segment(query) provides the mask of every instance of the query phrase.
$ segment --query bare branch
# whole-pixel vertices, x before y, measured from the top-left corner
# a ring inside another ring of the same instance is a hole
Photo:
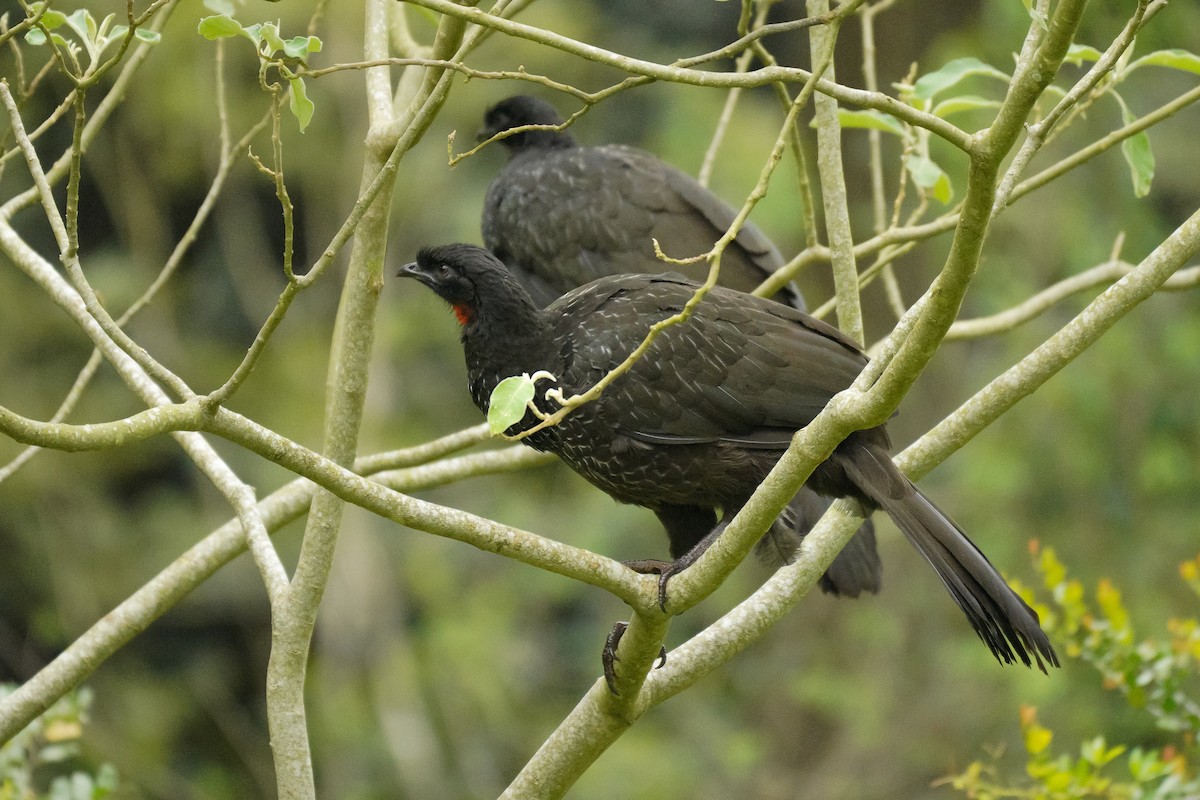
[[[476,9],[460,6],[448,0],[405,0],[411,3],[490,28],[506,34],[528,39],[642,77],[700,86],[732,88],[764,86],[775,82],[804,83],[812,79],[812,73],[802,69],[786,67],[767,67],[745,73],[716,72],[669,66],[621,55],[541,29],[492,16]],[[971,137],[951,123],[882,94],[848,88],[822,79],[815,84],[818,91],[855,106],[880,110],[919,127],[929,130],[960,149],[968,150]]]

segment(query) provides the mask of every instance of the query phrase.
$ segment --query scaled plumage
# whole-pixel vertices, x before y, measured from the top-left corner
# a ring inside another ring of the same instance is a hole
[[[643,150],[621,145],[579,147],[567,131],[529,130],[499,140],[512,157],[490,185],[484,204],[482,227],[484,242],[517,277],[539,306],[545,306],[579,286],[611,274],[681,271],[700,281],[707,276],[708,262],[678,267],[656,258],[651,241],[657,240],[665,252],[678,258],[707,252],[734,221],[736,211],[688,175]],[[876,550],[873,523],[869,519],[820,580],[822,590],[849,598],[880,590],[882,565]],[[754,224],[747,224],[723,254],[719,284],[748,292],[785,263],[775,246]],[[778,565],[790,561],[801,539],[829,505],[805,490],[791,503],[789,523],[777,525],[756,551],[765,564]],[[563,120],[551,104],[533,97],[516,95],[501,101],[486,111],[481,139],[524,125],[559,125]],[[789,284],[772,298],[803,310],[805,304],[796,286]]]
[[[545,306],[562,294],[595,279],[612,274],[679,271],[701,281],[707,274],[708,262],[679,267],[656,258],[651,240],[657,239],[665,253],[679,259],[706,253],[731,225],[736,215],[734,209],[691,177],[646,151],[623,145],[579,146],[567,131],[536,130],[515,134],[499,141],[511,152],[510,160],[493,181],[486,196],[482,220],[483,241],[520,279],[538,304]],[[776,247],[758,228],[748,222],[722,256],[720,284],[748,293],[785,263]],[[513,96],[488,109],[480,138],[528,124],[557,125],[563,121],[552,105],[532,96]],[[801,309],[805,306],[798,291],[790,284],[775,297]]]
[[[688,320],[664,331],[643,357],[596,400],[573,411],[562,422],[523,439],[528,446],[555,453],[581,475],[619,501],[652,508],[666,527],[677,566],[690,564],[719,531],[717,509],[727,521],[740,509],[786,448],[794,431],[810,423],[834,394],[848,387],[867,362],[857,345],[834,328],[786,306],[719,287],[710,292]],[[426,248],[400,274],[418,278],[454,307],[470,309],[461,332],[472,398],[485,412],[492,391],[502,378],[547,369],[567,396],[588,389],[632,351],[653,323],[677,312],[694,292],[695,284],[674,275],[624,275],[599,278],[541,309],[491,252],[467,244]],[[852,433],[811,475],[807,486],[826,496],[855,498],[867,508],[885,510],[936,571],[985,643],[1001,661],[1058,665],[1057,658],[1032,609],[1021,600],[959,528],[897,470],[887,453],[890,446],[884,426]],[[530,413],[513,431],[533,425]],[[550,383],[539,383],[539,399]]]

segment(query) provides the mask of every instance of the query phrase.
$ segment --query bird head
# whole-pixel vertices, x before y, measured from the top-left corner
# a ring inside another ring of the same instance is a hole
[[[537,307],[502,262],[486,249],[468,244],[448,244],[421,248],[415,261],[402,266],[397,275],[416,279],[431,289],[451,306],[460,324],[466,326],[476,318],[481,308],[491,304],[511,310]]]
[[[501,132],[514,128],[529,125],[557,126],[563,124],[563,119],[552,105],[541,99],[525,95],[516,95],[501,101],[487,110],[484,117],[484,125],[477,134],[477,141],[484,141]],[[567,132],[555,130],[532,130],[511,135],[498,141],[514,153],[536,148],[563,148],[573,146],[574,142]]]

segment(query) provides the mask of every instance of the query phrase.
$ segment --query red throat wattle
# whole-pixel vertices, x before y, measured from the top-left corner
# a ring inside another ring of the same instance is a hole
[[[473,309],[467,305],[459,304],[454,304],[452,307],[454,314],[461,326],[469,323],[473,316]]]

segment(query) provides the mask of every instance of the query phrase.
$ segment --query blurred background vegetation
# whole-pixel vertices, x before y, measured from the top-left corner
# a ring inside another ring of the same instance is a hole
[[[912,798],[956,796],[942,779],[997,750],[1023,751],[1020,705],[1029,704],[1067,750],[1103,731],[1110,742],[1161,748],[1172,736],[1109,690],[1094,668],[1070,658],[1051,676],[994,664],[922,559],[880,518],[886,584],[880,596],[845,602],[814,594],[757,646],[642,721],[601,758],[570,795],[579,798]],[[495,796],[598,675],[600,645],[622,604],[585,586],[349,509],[317,631],[307,697],[320,794],[340,798]],[[1008,575],[1038,585],[1029,540],[1051,545],[1084,586],[1110,577],[1139,631],[1161,634],[1169,617],[1197,615],[1197,596],[1177,572],[1200,548],[1200,438],[1195,399],[1200,380],[1200,317],[1194,292],[1153,297],[1077,362],[930,475],[923,484]],[[166,437],[114,452],[40,455],[0,487],[0,683],[26,680],[80,633],[231,513]],[[250,559],[241,556],[98,670],[79,763],[116,765],[122,798],[238,798],[274,795],[262,696],[270,628],[265,593]],[[216,164],[214,45],[194,33],[205,8],[189,0],[175,8],[161,42],[85,160],[81,241],[84,266],[110,309],[123,309],[150,281],[201,201]],[[1150,196],[1135,200],[1126,164],[1115,150],[1015,204],[996,224],[963,316],[994,314],[1053,282],[1103,261],[1122,232],[1126,260],[1138,261],[1197,206],[1195,107],[1150,132],[1158,168]],[[281,288],[281,222],[271,183],[243,160],[203,237],[166,293],[129,325],[130,334],[202,392],[219,385],[238,362]],[[456,329],[447,311],[414,286],[386,286],[363,438],[364,453],[414,444],[480,421],[467,395]],[[528,85],[459,80],[441,117],[400,168],[389,258],[398,267],[422,244],[477,240],[482,194],[504,158],[495,147],[448,169],[445,136],[457,130],[459,151],[473,138],[485,106]],[[651,513],[616,505],[559,465],[433,489],[422,496],[621,558],[662,556],[666,543]],[[288,187],[297,210],[297,265],[312,262],[344,218],[358,189],[365,124],[361,72],[347,71],[309,82],[317,113],[306,133],[285,130]],[[520,18],[625,53],[662,62],[715,48],[732,37],[739,5],[705,0],[541,0]],[[878,21],[879,72],[882,86],[970,55],[1009,70],[1029,19],[1019,0],[901,2]],[[319,447],[326,354],[340,281],[333,275],[301,297],[232,407],[311,447]],[[0,402],[31,417],[49,418],[91,351],[85,339],[21,273],[0,267]],[[619,95],[587,115],[573,131],[583,143],[636,143],[695,174],[725,96],[716,90],[653,84]],[[1088,298],[1076,297],[1003,337],[946,345],[903,406],[892,436],[904,445],[1076,314]],[[751,188],[781,118],[773,93],[764,88],[744,97],[714,174],[713,188],[735,203]],[[478,68],[526,68],[593,90],[620,79],[613,71],[524,42],[493,36],[471,62]],[[228,41],[225,70],[235,137],[265,111],[249,46]],[[329,3],[314,29],[326,44],[314,67],[361,58],[361,6]],[[804,245],[790,165],[753,217],[787,254]],[[765,579],[764,569],[749,561],[707,602],[674,622],[668,645],[696,632]],[[1200,30],[1200,6],[1173,3],[1137,42],[1137,51],[1191,46],[1182,32]],[[103,368],[72,421],[110,419],[139,409],[117,377]],[[1148,70],[1123,92],[1134,113],[1145,113],[1195,84],[1195,75]],[[843,137],[858,236],[870,235],[865,135],[851,130]],[[940,267],[948,238],[922,245],[898,265],[906,299],[915,299]],[[1033,167],[1122,124],[1117,104],[1103,100]],[[247,2],[236,13],[243,22],[281,18],[284,36],[306,32],[312,5]],[[263,496],[290,476],[218,440],[215,445]],[[1124,9],[1094,2],[1077,40],[1103,49],[1122,26]],[[861,86],[858,26],[848,23],[839,39],[838,79]],[[807,37],[797,32],[768,40],[781,63],[807,65]],[[65,88],[57,75],[22,111],[27,123],[44,118]],[[872,336],[893,323],[878,286],[864,296]],[[812,306],[831,295],[828,271],[813,268],[799,279]],[[16,220],[44,255],[55,252],[38,210]],[[69,144],[69,125],[58,124],[38,145],[47,162]],[[0,178],[4,198],[28,184],[23,165],[10,161]],[[299,545],[297,523],[276,536],[286,561]],[[961,182],[963,159],[937,151],[952,178]],[[803,17],[802,3],[787,0],[772,18]],[[93,2],[93,14],[123,13],[123,4]],[[887,180],[894,192],[897,151],[891,150]],[[433,21],[413,13],[420,34],[429,34]],[[0,464],[20,450],[0,440]],[[977,94],[1002,92],[1002,84],[980,82]],[[0,75],[16,68],[5,49]]]

